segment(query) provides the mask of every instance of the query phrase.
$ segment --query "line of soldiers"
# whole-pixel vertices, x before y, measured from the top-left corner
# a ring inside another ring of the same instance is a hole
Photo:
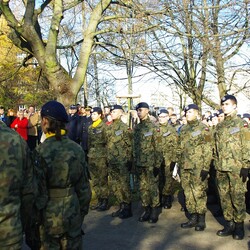
[[[245,200],[246,182],[250,166],[249,147],[250,133],[249,129],[237,115],[237,99],[231,95],[226,95],[221,101],[222,110],[225,116],[224,121],[220,123],[213,129],[201,122],[199,118],[199,109],[197,105],[193,104],[188,105],[184,110],[187,124],[181,127],[179,138],[175,129],[169,125],[168,110],[159,110],[159,125],[154,124],[149,117],[149,105],[143,101],[135,107],[141,123],[136,125],[131,134],[126,126],[120,127],[115,125],[120,121],[120,116],[114,118],[113,125],[106,127],[101,120],[102,112],[100,108],[94,108],[92,113],[98,112],[98,118],[90,127],[89,134],[91,143],[89,150],[89,166],[93,184],[93,188],[97,194],[98,202],[93,208],[102,211],[108,209],[108,200],[109,194],[108,176],[110,176],[113,191],[120,202],[120,208],[111,216],[117,216],[123,219],[132,217],[130,192],[128,190],[129,181],[127,177],[131,167],[132,159],[139,181],[140,197],[144,211],[139,218],[139,222],[157,223],[161,205],[165,208],[170,208],[173,189],[171,183],[173,170],[177,162],[180,169],[181,183],[185,196],[185,205],[190,216],[188,221],[181,224],[181,228],[190,228],[194,227],[196,231],[203,231],[206,227],[205,219],[207,198],[208,181],[212,159],[216,172],[216,184],[223,214],[226,221],[225,227],[217,232],[218,237],[232,235],[234,239],[244,239],[244,221],[246,214]],[[111,110],[111,115],[118,110],[122,111],[122,106],[116,105]],[[159,186],[159,179],[164,170],[164,184]]]

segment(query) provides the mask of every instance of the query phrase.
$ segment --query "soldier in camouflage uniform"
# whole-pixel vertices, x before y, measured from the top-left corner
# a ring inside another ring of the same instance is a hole
[[[160,150],[159,145],[161,139],[158,127],[155,126],[150,120],[148,115],[149,111],[149,105],[144,102],[140,102],[136,107],[137,112],[140,119],[140,123],[136,125],[134,129],[133,140],[133,154],[136,170],[138,174],[140,189],[140,193],[142,204],[144,208],[144,212],[139,219],[140,222],[148,221],[150,223],[156,223],[158,220],[159,213],[158,209],[160,204],[159,197],[159,170],[162,158]]]
[[[108,171],[110,179],[111,187],[114,193],[120,204],[120,209],[113,213],[112,214],[113,217],[118,217],[122,219],[128,218],[132,216],[131,205],[131,197],[129,173],[130,172],[128,168],[131,164],[132,152],[132,136],[131,131],[126,124],[121,121],[121,117],[123,113],[122,106],[118,105],[113,105],[110,109],[112,120],[113,120],[110,126],[107,127],[107,149]]]
[[[88,171],[84,153],[80,145],[69,139],[66,135],[65,124],[68,120],[68,116],[64,107],[61,103],[54,101],[50,101],[43,105],[41,111],[41,123],[42,129],[46,136],[46,140],[35,149],[34,156],[35,162],[37,169],[39,184],[39,196],[36,202],[37,209],[40,209],[42,216],[41,221],[44,235],[41,234],[42,244],[45,249],[65,249],[78,250],[82,249],[82,224],[85,216],[88,212],[89,205],[91,197],[91,193],[88,176]]]
[[[216,154],[214,155],[217,157],[216,161],[217,179],[221,205],[226,223],[225,227],[217,232],[217,236],[224,236],[233,235],[233,239],[240,240],[244,238],[244,220],[246,216],[245,198],[246,186],[246,181],[248,176],[250,164],[250,132],[248,126],[244,127],[244,123],[237,115],[237,101],[235,97],[231,95],[225,95],[221,101],[222,109],[225,115],[224,121],[218,124],[216,128],[215,135]]]
[[[102,121],[102,117],[103,113],[101,107],[94,107],[91,111],[91,116],[93,123],[89,126],[88,131],[88,159],[90,174],[91,174],[92,186],[98,200],[97,204],[91,207],[91,209],[100,211],[104,211],[108,209],[108,199],[109,195],[108,180],[107,156],[106,147],[107,141],[106,137],[106,133],[107,125]]]
[[[26,142],[14,131],[9,128],[0,120],[0,150],[1,154],[0,161],[0,185],[1,189],[0,211],[1,209],[0,218],[0,250],[10,250],[21,249],[23,237],[23,230],[26,231],[26,225],[30,222],[28,220],[34,199],[35,186],[33,184],[33,171],[30,159],[29,151]]]
[[[158,114],[160,130],[161,140],[160,147],[161,145],[161,151],[163,156],[162,163],[163,176],[162,199],[162,206],[167,209],[169,209],[172,207],[173,191],[173,186],[175,181],[172,177],[173,171],[175,165],[176,159],[176,151],[177,147],[178,135],[175,129],[168,122],[169,118],[168,111],[165,109],[161,109]]]
[[[201,122],[197,119],[199,111],[198,106],[194,104],[190,104],[184,109],[188,124],[183,127],[180,134],[179,144],[179,148],[178,152],[181,170],[181,179],[186,201],[186,208],[190,214],[190,218],[188,222],[181,224],[181,228],[188,228],[195,227],[195,231],[202,231],[206,228],[205,219],[205,214],[207,210],[206,204],[207,198],[206,192],[207,188],[207,180],[210,164],[212,157],[212,145],[211,147],[212,139],[211,134],[208,128]]]

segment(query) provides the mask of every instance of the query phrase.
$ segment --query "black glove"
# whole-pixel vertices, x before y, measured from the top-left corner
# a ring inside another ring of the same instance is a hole
[[[240,173],[240,177],[241,177],[243,182],[246,182],[248,176],[249,170],[248,168],[241,168]]]
[[[201,170],[200,175],[202,183],[207,177],[209,173],[209,171],[203,170]]]
[[[160,169],[156,167],[154,167],[153,170],[154,177],[157,177],[159,175]]]
[[[170,170],[172,173],[176,164],[176,162],[171,162],[170,166]]]

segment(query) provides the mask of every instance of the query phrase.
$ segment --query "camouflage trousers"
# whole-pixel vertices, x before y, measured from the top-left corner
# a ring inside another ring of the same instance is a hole
[[[68,234],[66,234],[62,236],[48,235],[45,236],[45,241],[41,249],[44,250],[82,250],[82,235],[79,235],[72,237]]]
[[[207,179],[202,182],[200,176],[200,170],[182,170],[181,173],[181,184],[184,191],[185,197],[186,207],[189,213],[195,213],[202,214],[206,213],[207,209],[206,205],[207,201],[207,196],[206,191],[208,186],[207,181]]]
[[[247,189],[246,187],[246,183],[243,183],[239,175],[239,173],[231,172],[222,172],[217,170],[216,176],[217,180],[221,204],[222,209],[225,220],[233,220],[236,222],[243,222],[246,217],[245,192],[246,194]]]
[[[21,245],[22,247],[22,241],[18,241],[20,242],[16,242],[12,244],[5,244],[7,245],[0,244],[0,249],[3,250],[20,250],[22,249]]]
[[[89,164],[89,168],[91,179],[91,181],[92,187],[95,193],[97,198],[108,198],[109,194],[108,179],[108,170],[107,165],[106,158],[89,158],[88,162]]]
[[[150,168],[144,167],[138,167],[139,177],[139,182],[140,196],[143,208],[144,207],[150,206],[152,207],[156,207],[160,205],[159,192],[159,176],[155,177],[153,173],[153,169],[151,166]]]
[[[130,181],[129,176],[129,172],[127,168],[127,164],[125,163],[122,163],[118,164],[110,164],[108,168],[108,171],[110,179],[111,188],[113,192],[119,203],[125,202],[130,204],[131,200]]]
[[[164,161],[161,166],[161,170],[159,180],[160,184],[159,184],[162,195],[166,196],[169,195],[173,195],[174,191],[174,186],[176,183],[176,182],[172,177],[172,175],[173,171],[170,171],[170,163],[172,162]]]

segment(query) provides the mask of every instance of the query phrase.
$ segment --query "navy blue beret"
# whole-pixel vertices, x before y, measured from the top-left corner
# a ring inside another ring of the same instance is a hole
[[[219,111],[218,109],[216,113],[217,115],[218,117],[219,115],[225,113],[221,110],[223,109],[219,109]]]
[[[124,110],[123,109],[121,105],[116,105],[118,104],[114,105],[110,107],[110,111],[112,111],[116,109]]]
[[[168,110],[164,109],[160,109],[159,113],[158,114],[158,115],[163,114],[169,114]]]
[[[246,118],[250,119],[250,114],[248,113],[244,113],[242,117],[242,118]]]
[[[184,109],[185,113],[186,112],[191,109],[199,110],[199,107],[195,104],[191,104],[187,105]]]
[[[135,108],[137,110],[140,108],[145,108],[149,109],[149,105],[145,102],[141,102],[137,104]]]
[[[225,95],[221,100],[221,104],[226,101],[229,100],[231,100],[235,102],[235,104],[237,104],[237,100],[235,96],[231,95]]]
[[[59,121],[66,122],[68,122],[68,115],[66,111],[64,106],[59,102],[55,101],[49,101],[42,106],[41,111],[41,116],[44,117],[49,117]]]
[[[70,106],[70,109],[77,109],[77,105],[74,104]]]
[[[95,107],[91,109],[91,113],[97,112],[98,114],[102,114],[102,109],[99,107]]]

